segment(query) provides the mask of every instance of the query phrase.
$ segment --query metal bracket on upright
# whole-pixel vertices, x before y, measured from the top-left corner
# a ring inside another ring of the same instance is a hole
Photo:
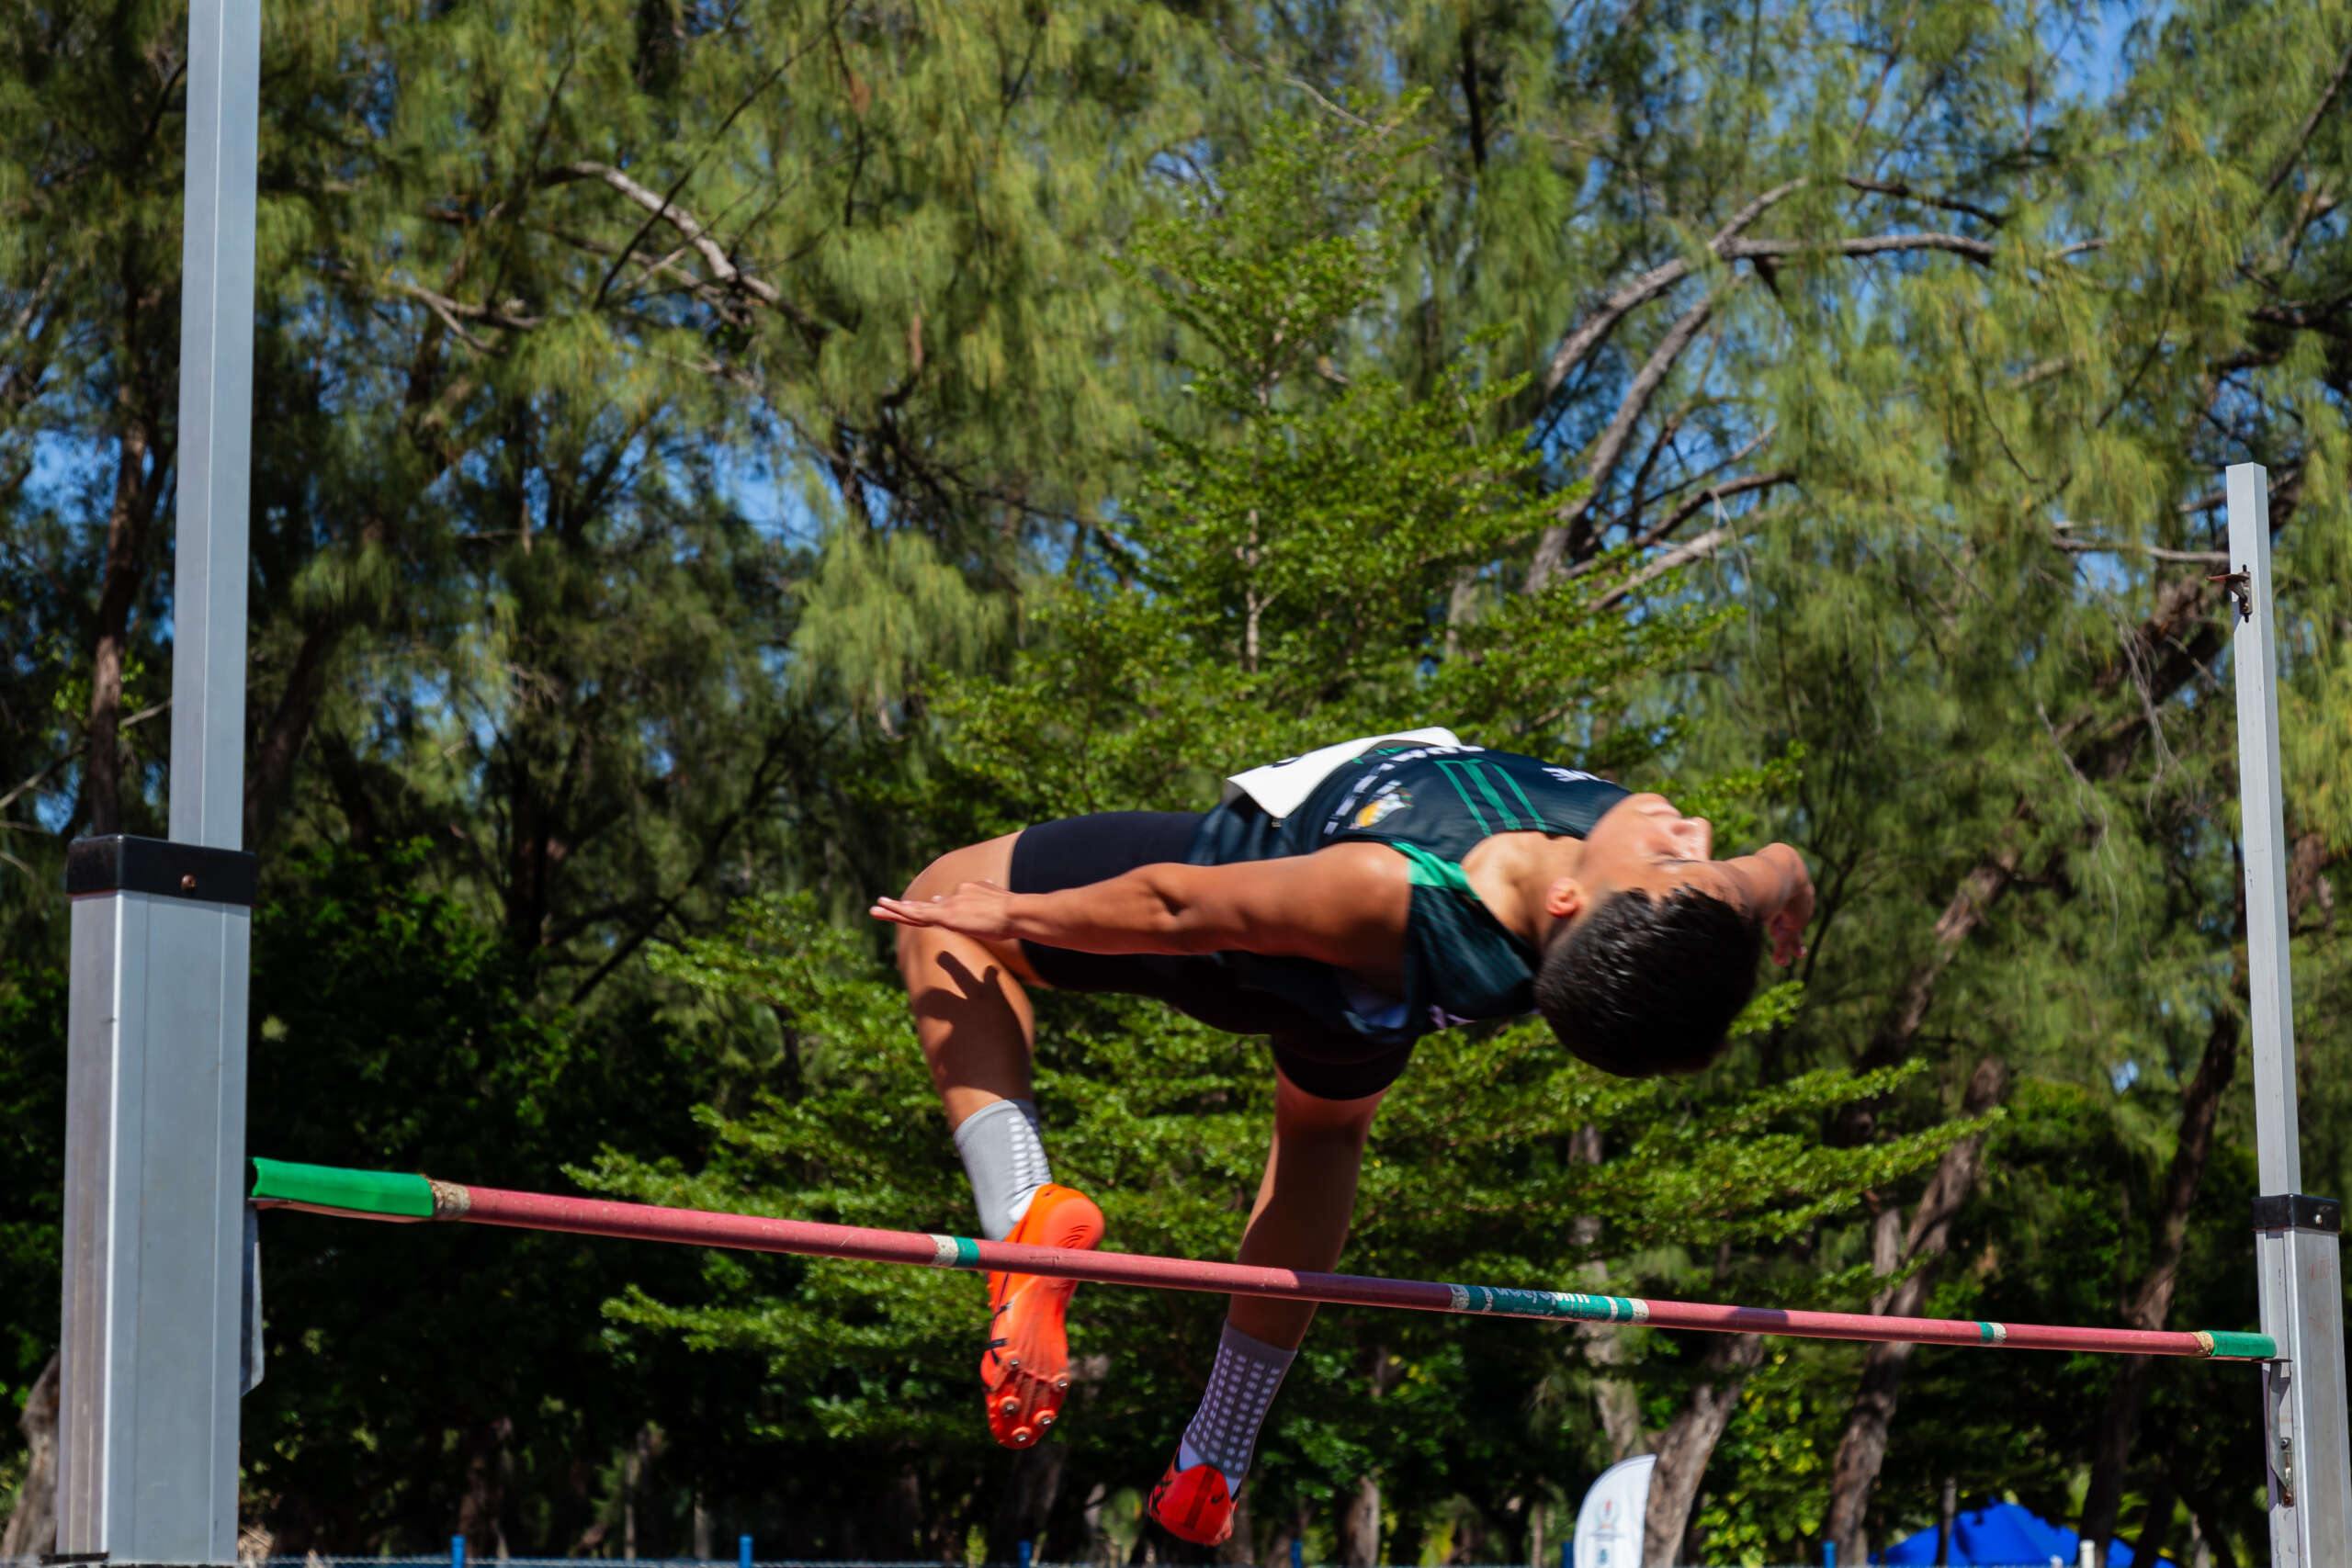
[[[2335,1568],[2352,1562],[2352,1430],[2348,1430],[2339,1251],[2341,1203],[2302,1195],[2294,1055],[2267,479],[2262,466],[2233,466],[2226,474],[2231,569],[2222,579],[2230,593],[2235,680],[2256,1141],[2261,1191],[2255,1203],[2261,1324],[2279,1347],[2280,1359],[2265,1366],[2265,1414],[2273,1568]]]

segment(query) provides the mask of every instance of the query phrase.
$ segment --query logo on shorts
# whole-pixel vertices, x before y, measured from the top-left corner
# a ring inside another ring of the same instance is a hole
[[[1391,816],[1408,808],[1413,802],[1409,789],[1393,785],[1363,805],[1355,814],[1351,825],[1358,829],[1366,829],[1375,827]]]

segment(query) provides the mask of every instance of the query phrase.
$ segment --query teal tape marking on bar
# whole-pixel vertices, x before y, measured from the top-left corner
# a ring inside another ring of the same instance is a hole
[[[2278,1345],[2271,1337],[2263,1334],[2226,1331],[2198,1331],[2197,1337],[2208,1346],[2208,1356],[2216,1359],[2263,1360],[2277,1359]]]
[[[1500,1314],[1598,1322],[1639,1322],[1646,1320],[1646,1305],[1637,1300],[1569,1292],[1556,1292],[1498,1287],[1449,1285],[1454,1311],[1466,1313]]]
[[[932,1265],[942,1268],[965,1269],[977,1266],[978,1259],[977,1245],[972,1239],[938,1234],[930,1234],[928,1237],[935,1250]]]
[[[1578,1321],[1612,1322],[1638,1321],[1646,1314],[1637,1309],[1637,1303],[1631,1299],[1578,1293],[1560,1293],[1551,1297],[1553,1314]]]

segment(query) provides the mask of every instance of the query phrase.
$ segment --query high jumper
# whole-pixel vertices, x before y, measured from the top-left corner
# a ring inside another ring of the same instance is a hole
[[[1715,1058],[1752,990],[1763,945],[1785,966],[1800,954],[1815,894],[1804,861],[1786,843],[1716,861],[1710,823],[1580,769],[1467,744],[1447,729],[1363,737],[1234,776],[1208,813],[1118,812],[1050,821],[945,854],[871,913],[899,925],[898,954],[922,1045],[989,1240],[1080,1251],[1101,1244],[1104,1220],[1090,1198],[1052,1179],[1031,1088],[1032,987],[1148,996],[1227,1032],[1269,1036],[1276,1089],[1272,1148],[1238,1254],[1246,1266],[1321,1273],[1335,1267],[1347,1236],[1364,1144],[1378,1107],[1422,1036],[1455,1024],[1542,1012],[1567,1051],[1603,1071],[1630,1077],[1696,1070]],[[1178,1537],[1204,1545],[1226,1540],[1261,1425],[1313,1316],[1313,1300],[1236,1293],[1201,1403],[1148,1507]],[[1007,1447],[1033,1445],[1057,1419],[1068,1385],[1065,1314],[1077,1280],[998,1270],[988,1274],[989,1336],[979,1368],[989,1429]]]

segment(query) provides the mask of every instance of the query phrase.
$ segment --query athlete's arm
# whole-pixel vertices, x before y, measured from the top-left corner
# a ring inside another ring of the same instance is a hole
[[[1412,899],[1408,866],[1402,857],[1378,845],[1351,842],[1304,856],[1210,867],[1169,863],[1147,865],[1102,882],[1046,894],[1015,894],[993,884],[966,883],[933,901],[878,898],[870,911],[876,918],[900,924],[941,927],[986,940],[1021,940],[1072,951],[1115,954],[1184,954],[1232,951],[1307,958],[1350,968],[1392,964],[1400,953]]]

